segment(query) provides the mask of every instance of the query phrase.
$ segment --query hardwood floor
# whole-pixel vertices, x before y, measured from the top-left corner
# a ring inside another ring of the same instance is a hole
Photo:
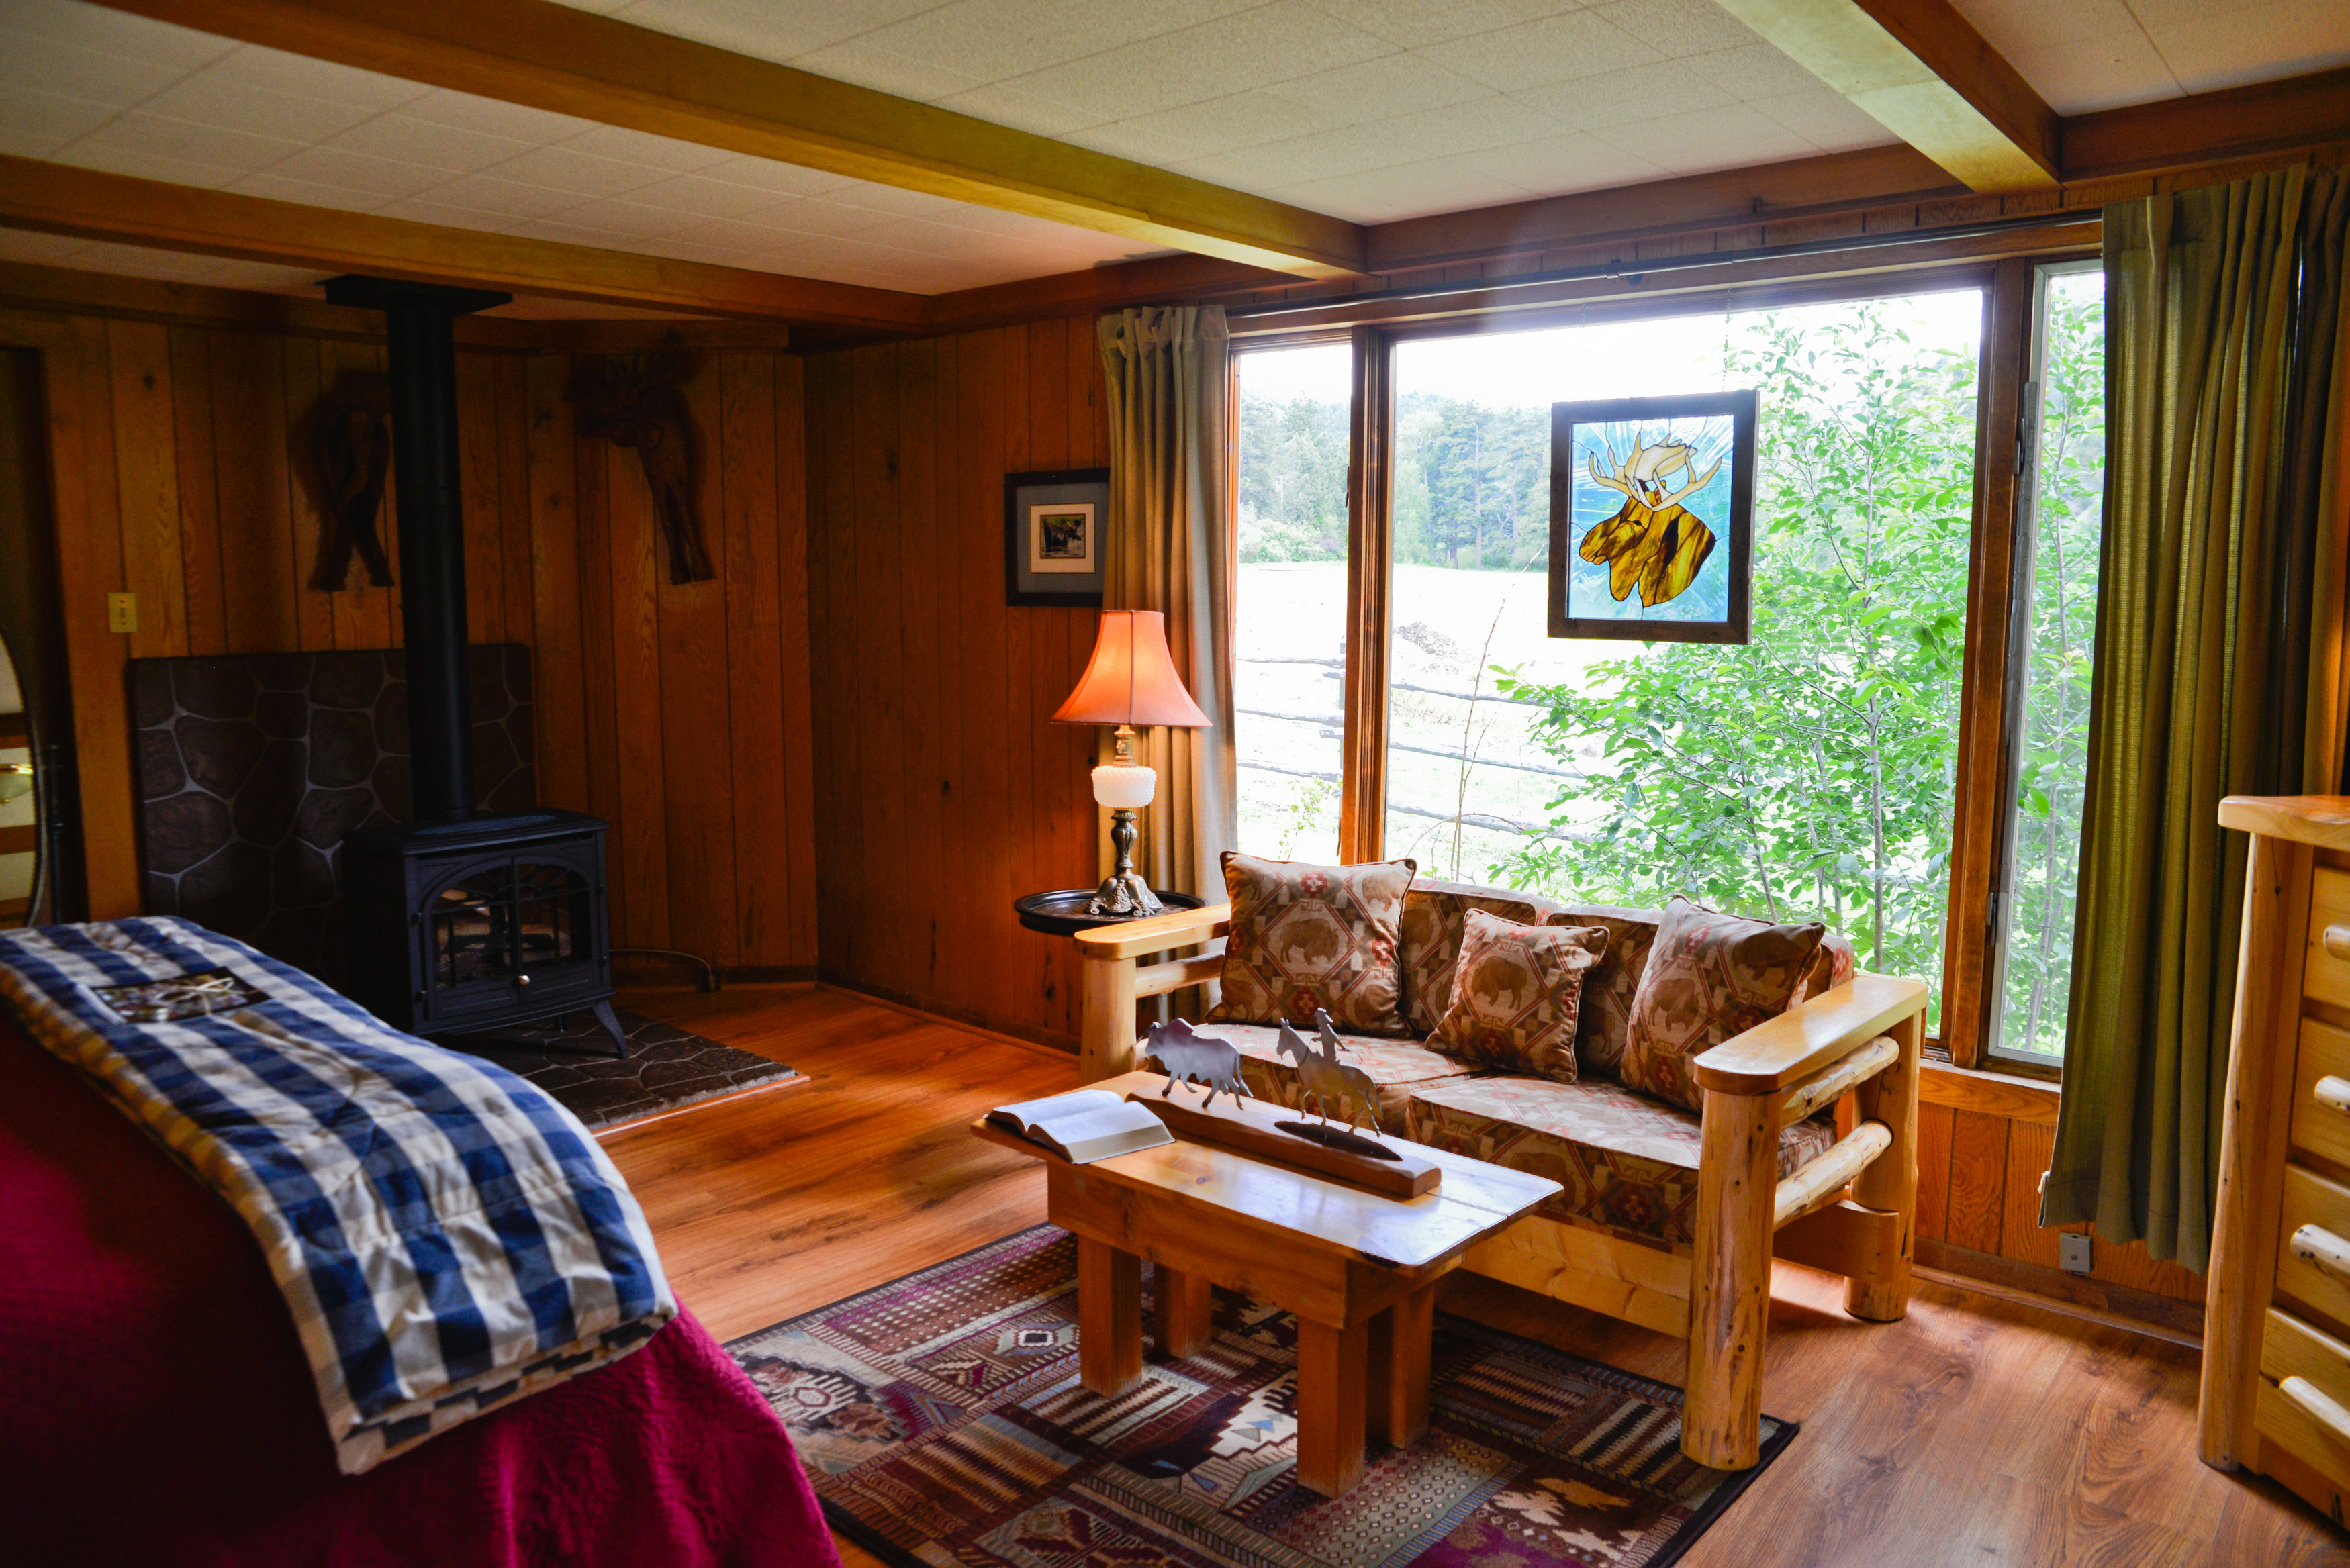
[[[2196,1351],[2021,1303],[1921,1283],[1901,1324],[1863,1324],[1841,1312],[1841,1281],[1783,1263],[1775,1269],[1763,1408],[1804,1427],[1795,1442],[1681,1562],[1685,1568],[1867,1568],[2042,1564],[2069,1568],[2350,1568],[2350,1540],[2271,1481],[2213,1472],[2195,1458]],[[632,992],[624,1006],[807,1071],[811,1085],[715,1102],[616,1133],[604,1141],[643,1203],[678,1293],[722,1340],[738,1336],[1011,1233],[1044,1218],[1042,1167],[968,1136],[967,1122],[991,1106],[1076,1085],[1075,1059],[826,989],[741,986],[712,997],[688,992]],[[1664,1381],[1681,1377],[1681,1342],[1477,1277],[1454,1275],[1442,1307]],[[876,1561],[843,1542],[850,1568]]]

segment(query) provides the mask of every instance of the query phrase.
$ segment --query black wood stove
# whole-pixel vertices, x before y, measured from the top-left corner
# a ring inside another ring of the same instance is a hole
[[[570,1011],[591,1011],[626,1058],[628,1043],[612,1009],[604,840],[608,825],[592,817],[555,809],[494,815],[475,813],[465,651],[466,615],[452,318],[508,300],[506,294],[348,275],[325,286],[331,302],[383,311],[387,321],[414,822],[355,831],[342,844],[348,988],[351,996],[396,1027],[421,1034],[493,1034]]]

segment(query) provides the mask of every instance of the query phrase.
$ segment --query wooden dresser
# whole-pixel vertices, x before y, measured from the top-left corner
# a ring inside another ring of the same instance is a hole
[[[2200,1398],[2200,1450],[2209,1464],[2266,1472],[2341,1522],[2350,1481],[2350,796],[2230,797],[2220,806],[2220,824],[2251,835],[2215,1230],[2208,1281],[2206,1341]]]

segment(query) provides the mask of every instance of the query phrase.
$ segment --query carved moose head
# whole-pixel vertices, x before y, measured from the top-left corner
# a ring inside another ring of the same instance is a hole
[[[693,357],[679,347],[643,354],[584,358],[577,363],[566,395],[575,406],[576,429],[581,436],[598,437],[635,450],[668,543],[671,581],[679,584],[712,578],[715,574],[703,543],[698,504],[699,442],[681,387],[694,372]]]

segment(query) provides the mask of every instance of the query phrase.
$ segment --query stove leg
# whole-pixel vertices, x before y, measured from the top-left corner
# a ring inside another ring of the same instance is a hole
[[[619,1024],[614,1011],[608,1001],[599,1001],[593,1004],[593,1012],[597,1022],[610,1034],[616,1045],[619,1060],[628,1060],[629,1056],[629,1040],[626,1033]]]

